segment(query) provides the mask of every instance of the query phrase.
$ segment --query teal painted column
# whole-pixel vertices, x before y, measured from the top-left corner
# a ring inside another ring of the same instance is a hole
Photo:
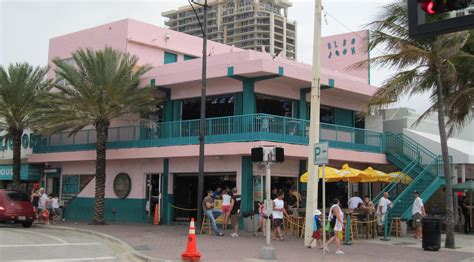
[[[308,112],[308,108],[306,99],[307,91],[306,89],[300,89],[300,93],[299,108],[299,116],[298,114],[299,119],[307,120],[309,119]]]
[[[249,114],[255,114],[256,112],[256,100],[254,88],[255,84],[255,80],[253,79],[245,79],[243,82],[243,90],[242,101],[243,105],[242,107],[242,111],[244,115]]]
[[[166,90],[166,98],[164,107],[163,118],[163,122],[166,122],[173,121],[173,102],[170,97],[170,91],[168,90]]]
[[[250,156],[243,156],[242,159],[242,170],[241,193],[242,197],[241,206],[241,210],[242,212],[249,211],[253,210],[253,165]]]
[[[162,212],[160,220],[161,220],[163,224],[171,224],[172,218],[172,206],[171,208],[172,202],[170,201],[172,198],[172,194],[171,197],[168,191],[169,171],[169,159],[164,159],[163,162],[163,175],[162,186],[163,190],[162,191],[162,195],[163,199],[162,204],[163,205]]]

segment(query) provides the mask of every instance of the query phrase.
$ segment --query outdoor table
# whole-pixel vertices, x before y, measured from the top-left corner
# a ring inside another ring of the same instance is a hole
[[[352,212],[352,214],[356,216],[358,220],[357,223],[361,225],[364,225],[366,239],[373,238],[377,237],[376,236],[375,232],[376,228],[375,213],[374,215],[375,210],[363,209],[358,209]],[[360,220],[359,217],[364,217],[364,220]]]

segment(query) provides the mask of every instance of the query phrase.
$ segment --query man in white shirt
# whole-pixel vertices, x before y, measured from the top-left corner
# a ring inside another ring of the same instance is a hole
[[[280,240],[283,240],[284,238],[281,231],[281,227],[283,223],[283,221],[284,215],[288,216],[288,215],[284,207],[284,203],[283,198],[284,198],[284,194],[282,190],[279,190],[277,194],[277,199],[276,197],[273,201],[273,210],[272,214],[274,227],[273,235],[273,239],[276,240],[278,234]]]
[[[46,209],[46,203],[48,199],[48,197],[46,193],[44,188],[40,188],[39,193],[40,195],[38,203],[38,208],[40,212],[45,209]]]
[[[414,199],[415,197],[412,208],[413,222],[413,227],[417,228],[416,229],[416,233],[414,237],[420,240],[422,239],[422,217],[426,216],[426,214],[423,203],[422,199],[419,196],[419,192],[415,191],[413,193]]]
[[[377,223],[381,228],[384,224],[385,220],[385,215],[387,211],[387,207],[390,206],[390,208],[393,208],[393,206],[392,202],[388,199],[389,195],[389,193],[388,192],[384,192],[383,197],[379,200],[377,209],[376,213],[377,217]],[[379,228],[380,229],[379,232],[384,231]]]
[[[354,209],[358,208],[359,204],[362,203],[362,204],[364,203],[362,199],[356,194],[354,194],[353,197],[350,198],[348,202],[348,207],[350,210],[354,210]]]

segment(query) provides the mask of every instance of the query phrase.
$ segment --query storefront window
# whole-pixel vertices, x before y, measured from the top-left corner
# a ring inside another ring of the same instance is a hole
[[[257,94],[256,97],[256,105],[257,113],[262,113],[276,115],[289,117],[293,117],[293,111],[294,113],[293,106],[294,104],[292,100],[288,99],[268,96]]]
[[[228,95],[226,96],[217,96],[207,97],[206,102],[206,118],[229,116],[234,116],[234,95]],[[194,98],[187,100],[183,101],[182,106],[182,120],[200,119],[200,98]]]
[[[334,124],[334,108],[330,107],[322,106],[320,108],[320,122],[324,123],[333,124]]]

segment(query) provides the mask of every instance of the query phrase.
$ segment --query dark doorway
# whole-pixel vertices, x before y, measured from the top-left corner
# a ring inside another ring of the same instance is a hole
[[[188,221],[192,218],[196,218],[198,212],[194,210],[190,211],[185,209],[196,209],[202,207],[196,202],[197,196],[198,174],[174,174],[174,186],[173,190],[174,198],[174,207],[174,221]],[[205,174],[204,181],[204,197],[206,194],[207,190],[215,190],[219,187],[223,189],[228,188],[232,189],[232,188],[236,187],[236,177],[235,173],[214,173],[212,174]]]

